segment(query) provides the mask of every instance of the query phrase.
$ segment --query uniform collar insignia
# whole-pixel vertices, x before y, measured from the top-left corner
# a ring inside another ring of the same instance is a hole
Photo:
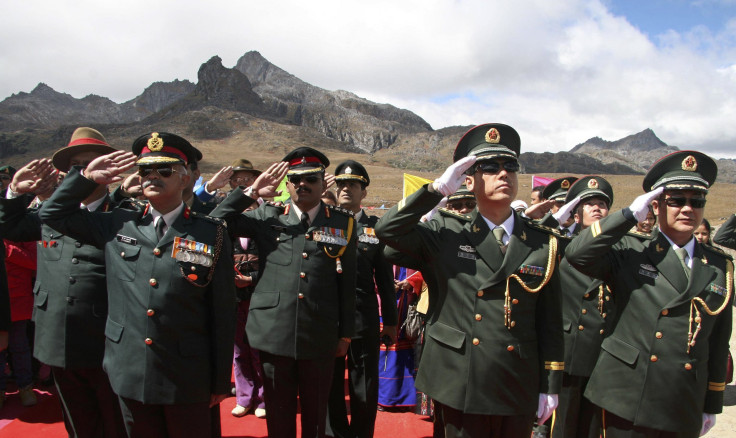
[[[520,237],[522,241],[526,241],[527,237],[525,231],[521,231],[523,232],[521,233]]]
[[[654,272],[657,272],[657,270],[654,266],[647,264],[642,264],[639,266],[643,269]]]
[[[472,232],[476,233],[480,231],[480,228],[476,225],[474,224],[472,227]]]
[[[704,254],[701,260],[703,264],[708,264],[708,261],[705,255]]]
[[[659,245],[661,244],[657,243],[655,248],[657,252],[661,252],[665,250]]]

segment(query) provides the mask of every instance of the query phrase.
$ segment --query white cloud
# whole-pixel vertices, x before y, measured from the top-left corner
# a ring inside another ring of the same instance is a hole
[[[736,19],[720,29],[696,27],[685,33],[670,32],[650,38],[620,16],[613,15],[602,2],[577,0],[531,0],[518,2],[479,0],[424,0],[358,2],[275,0],[271,2],[136,0],[116,4],[92,1],[76,2],[74,7],[53,1],[16,2],[0,16],[0,38],[6,42],[0,50],[0,96],[33,89],[39,81],[79,98],[94,92],[120,102],[136,97],[150,82],[188,79],[195,82],[198,66],[216,54],[231,68],[246,51],[255,50],[277,65],[307,82],[328,89],[345,89],[373,100],[413,110],[436,128],[501,120],[520,129],[525,150],[563,150],[596,135],[611,141],[650,127],[667,143],[724,152],[736,139],[731,128],[736,112]]]

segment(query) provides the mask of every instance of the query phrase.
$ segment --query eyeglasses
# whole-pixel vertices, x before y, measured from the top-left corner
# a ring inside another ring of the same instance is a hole
[[[139,167],[138,173],[141,177],[145,177],[149,176],[152,172],[156,171],[161,177],[166,178],[170,177],[175,173],[179,173],[174,169],[170,166],[161,166],[159,167]]]
[[[447,204],[450,209],[456,210],[460,210],[464,207],[471,210],[475,208],[477,204],[476,201],[454,201]]]
[[[674,197],[669,197],[664,200],[667,206],[681,208],[688,204],[693,208],[704,208],[707,202],[706,198],[696,198]]]
[[[314,175],[303,176],[297,175],[291,175],[293,176],[288,176],[288,180],[291,184],[296,186],[297,185],[303,180],[310,184],[313,184],[319,181],[318,177]]]
[[[475,170],[485,173],[494,174],[499,172],[502,168],[508,172],[513,173],[518,172],[520,168],[518,161],[512,160],[504,161],[500,163],[497,161],[493,161],[483,162],[476,165]]]

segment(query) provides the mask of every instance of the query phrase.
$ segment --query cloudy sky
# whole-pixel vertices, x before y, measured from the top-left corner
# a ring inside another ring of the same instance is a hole
[[[250,1],[128,0],[124,2],[24,0],[6,6],[0,18],[0,100],[18,92],[29,92],[40,82],[78,98],[95,93],[121,103],[135,97],[154,81],[189,80],[195,82],[199,66],[216,54],[231,68],[246,51],[256,50],[273,63],[309,83],[331,90],[344,89],[369,99],[409,109],[427,120],[434,128],[501,121],[517,128],[522,136],[522,151],[564,151],[595,135],[612,141],[650,127],[666,143],[684,148],[697,148],[721,157],[736,157],[736,0],[492,0]]]

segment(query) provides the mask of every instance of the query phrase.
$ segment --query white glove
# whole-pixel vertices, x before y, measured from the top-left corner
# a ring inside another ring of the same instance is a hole
[[[435,190],[445,196],[449,196],[459,189],[464,179],[464,172],[470,168],[476,161],[476,156],[468,156],[454,163],[448,167],[442,175],[433,182],[433,186]]]
[[[548,420],[558,405],[558,394],[548,394],[540,393],[539,398],[538,409],[536,414],[537,418],[537,424],[542,424]]]
[[[432,210],[424,215],[420,218],[420,222],[426,222],[430,221],[440,208],[442,208],[446,206],[448,201],[448,197],[446,196],[442,198],[442,199]]]
[[[703,436],[707,434],[711,428],[715,425],[716,421],[716,416],[715,414],[711,414],[703,413],[703,419],[702,426],[700,434],[700,436]]]
[[[652,191],[639,196],[633,201],[629,208],[638,222],[645,220],[647,215],[649,206],[652,200],[658,197],[663,191],[665,187],[660,187]]]
[[[552,215],[557,221],[561,225],[565,224],[569,219],[577,205],[580,201],[580,197],[578,196],[558,209],[558,211]]]

